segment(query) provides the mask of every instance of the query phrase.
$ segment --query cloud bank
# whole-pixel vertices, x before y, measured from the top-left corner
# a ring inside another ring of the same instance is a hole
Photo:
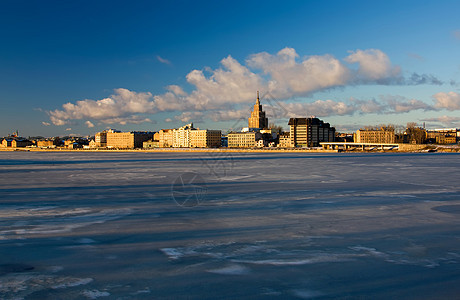
[[[112,124],[117,123],[121,124],[132,123],[141,123],[151,121],[147,118],[143,118],[138,114],[143,114],[148,113],[152,114],[156,112],[155,108],[155,104],[152,100],[152,93],[138,93],[121,88],[114,90],[114,94],[107,98],[99,100],[89,100],[89,99],[78,101],[74,104],[69,102],[63,105],[61,110],[57,109],[53,111],[49,111],[50,119],[54,125],[65,125],[71,120],[77,120],[88,119],[97,120],[103,123]],[[89,126],[89,123],[85,123]]]
[[[443,115],[439,117],[433,118],[422,119],[421,121],[429,122],[433,122],[438,124],[442,124],[448,127],[453,128],[459,128],[460,126],[460,117],[456,117]]]
[[[353,115],[354,114],[367,114],[371,113],[376,114],[395,114],[406,113],[415,110],[422,110],[426,111],[435,110],[435,108],[419,100],[413,99],[407,99],[401,96],[388,96],[381,96],[377,99],[373,99],[363,100],[352,98],[347,101],[317,100],[311,103],[287,103],[282,106],[286,108],[288,116],[295,116],[299,117],[309,115],[314,115],[319,117]]]
[[[286,47],[275,54],[263,52],[250,55],[244,64],[229,56],[221,60],[221,66],[215,69],[193,70],[186,75],[187,82],[194,88],[188,93],[182,87],[175,85],[167,86],[165,94],[153,95],[149,92],[136,92],[121,88],[115,90],[111,96],[100,100],[87,99],[63,104],[62,108],[47,112],[53,125],[64,125],[76,120],[82,120],[90,129],[96,122],[106,124],[119,124],[151,122],[150,116],[165,111],[178,113],[174,119],[186,122],[195,119],[201,120],[207,118],[216,121],[223,121],[247,117],[247,105],[254,101],[256,90],[265,91],[281,102],[287,112],[298,114],[323,116],[340,115],[350,115],[356,113],[402,113],[417,109],[427,110],[444,108],[450,110],[460,108],[458,95],[438,93],[434,96],[436,104],[431,106],[414,99],[404,99],[391,96],[386,99],[372,100],[361,100],[351,99],[347,101],[319,100],[308,103],[292,103],[285,101],[297,97],[310,96],[316,92],[333,88],[366,84],[391,85],[443,84],[432,75],[414,73],[408,77],[404,77],[400,67],[392,64],[388,56],[379,49],[371,49],[350,51],[346,57],[341,60],[329,54],[300,57],[295,49]],[[170,62],[158,56],[158,60],[164,63]]]

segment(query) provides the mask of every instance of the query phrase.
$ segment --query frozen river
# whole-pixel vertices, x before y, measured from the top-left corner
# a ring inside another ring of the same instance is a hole
[[[459,299],[460,292],[460,154],[366,154],[192,153],[0,152],[0,299],[259,299],[396,299]]]

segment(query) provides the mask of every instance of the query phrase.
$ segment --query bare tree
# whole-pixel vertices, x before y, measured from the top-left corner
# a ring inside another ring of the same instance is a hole
[[[407,125],[411,125],[406,130],[405,138],[406,142],[416,144],[422,144],[426,143],[427,135],[427,133],[425,129],[418,127],[412,125],[416,123],[409,124]]]
[[[281,134],[283,131],[283,127],[281,126],[275,125],[274,123],[270,123],[269,125],[269,129],[272,129],[272,131],[278,134]]]

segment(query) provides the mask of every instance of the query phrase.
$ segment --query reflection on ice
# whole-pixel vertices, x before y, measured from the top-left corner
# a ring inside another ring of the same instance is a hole
[[[298,297],[302,299],[311,299],[319,297],[325,295],[321,292],[317,291],[306,290],[296,289],[298,290],[293,290],[293,294]]]
[[[26,297],[43,290],[50,289],[62,289],[87,285],[94,280],[91,278],[77,278],[65,276],[49,275],[31,273],[27,274],[13,273],[1,277],[0,291],[0,295],[2,295],[2,299],[23,299]]]
[[[69,287],[73,287],[81,285],[85,285],[93,281],[93,279],[91,278],[82,278],[84,279],[76,278],[59,278],[61,279],[57,280],[56,279],[57,283],[53,285],[51,285],[51,288],[56,289],[66,288]]]
[[[208,270],[208,272],[217,274],[226,275],[239,275],[248,274],[250,271],[250,269],[242,265],[237,264],[233,264],[222,268]]]
[[[82,293],[82,295],[89,299],[96,299],[100,297],[105,297],[110,296],[110,293],[106,292],[107,291],[89,290],[84,290]]]
[[[117,219],[130,214],[131,209],[107,209],[95,212],[86,208],[78,208],[69,210],[55,209],[49,210],[39,209],[41,210],[23,208],[21,209],[7,210],[0,215],[0,218],[9,219],[12,217],[19,218],[23,218],[23,221],[16,221],[10,229],[4,230],[0,230],[0,240],[14,239],[28,237],[33,237],[33,235],[66,233],[76,229]]]
[[[419,245],[413,245],[394,251],[385,252],[379,251],[375,248],[360,246],[350,246],[345,249],[338,249],[326,251],[314,251],[303,248],[293,249],[282,246],[268,245],[259,243],[254,245],[238,245],[234,244],[214,245],[207,245],[173,248],[164,248],[160,250],[170,259],[175,260],[191,258],[192,257],[207,261],[211,258],[218,259],[214,262],[222,262],[252,265],[292,266],[312,264],[335,263],[348,262],[366,257],[381,260],[389,263],[414,265],[431,268],[440,266],[441,263],[460,263],[459,255],[454,253],[445,253],[440,257],[436,257],[428,258],[426,254],[426,247]]]

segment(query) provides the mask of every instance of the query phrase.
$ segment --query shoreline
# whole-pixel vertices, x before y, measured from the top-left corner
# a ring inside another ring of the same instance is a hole
[[[166,148],[144,149],[71,149],[59,148],[55,149],[39,148],[0,148],[0,151],[7,152],[13,152],[17,151],[28,152],[78,152],[82,153],[95,152],[110,152],[108,153],[123,152],[152,153],[189,152],[204,153],[202,152],[210,153],[260,153],[426,153],[430,152],[453,153],[460,153],[460,147],[456,146],[452,147],[442,146],[435,146],[435,148],[431,147],[425,147],[419,149],[405,150],[372,150],[362,151],[358,150],[352,151],[315,149],[255,149],[233,148]],[[431,149],[433,151],[427,151]]]
[[[159,152],[163,153],[174,152],[210,152],[214,153],[227,152],[237,152],[252,153],[250,152],[259,153],[297,153],[301,152],[314,153],[337,153],[342,151],[336,150],[308,149],[250,149],[236,148],[232,149],[222,148],[174,148],[138,149],[64,149],[66,148],[58,149],[27,148],[0,148],[0,151],[11,152],[17,151],[30,152],[100,152],[133,152],[152,153]]]

